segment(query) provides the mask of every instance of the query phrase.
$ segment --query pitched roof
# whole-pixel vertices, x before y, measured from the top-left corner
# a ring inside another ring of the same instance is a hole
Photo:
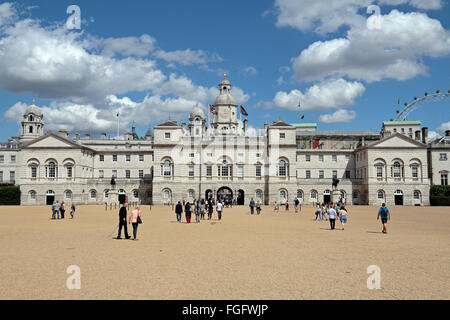
[[[416,145],[419,147],[426,147],[426,145],[421,142],[408,137],[404,135],[399,133],[395,133],[395,134],[387,136],[381,139],[367,144],[366,147],[373,147],[383,142],[393,138],[395,137],[399,137],[399,138]]]
[[[56,134],[51,131],[48,132],[48,133],[23,145],[22,148],[27,148],[31,146],[33,144],[43,140],[49,137],[53,137],[76,148],[81,149],[86,149],[95,152],[95,150],[80,144],[68,139],[62,137]],[[42,148],[44,147],[39,147]]]
[[[384,120],[383,125],[419,125],[422,123],[419,121],[415,121],[401,120],[397,120],[395,121],[385,121]]]
[[[163,123],[156,126],[157,127],[169,126],[173,126],[174,127],[179,126],[176,120],[167,120],[167,121]]]
[[[292,125],[286,123],[282,120],[275,120],[271,126],[274,127],[292,127]]]

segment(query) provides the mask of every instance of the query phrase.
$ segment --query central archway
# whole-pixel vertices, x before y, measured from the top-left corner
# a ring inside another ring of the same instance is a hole
[[[238,205],[244,205],[245,203],[245,194],[244,190],[240,189],[239,191],[238,189],[237,204]]]
[[[209,200],[213,198],[213,191],[210,189],[209,189],[205,191],[205,200]]]
[[[227,187],[221,187],[217,192],[217,199],[220,200],[227,200],[231,201],[233,198],[233,193],[231,189]]]

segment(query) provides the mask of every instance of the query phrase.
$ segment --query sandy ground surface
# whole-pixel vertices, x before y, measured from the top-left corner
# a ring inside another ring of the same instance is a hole
[[[364,206],[349,207],[349,221],[344,231],[337,222],[337,230],[331,231],[327,221],[314,221],[313,207],[304,207],[300,214],[282,211],[275,213],[267,206],[260,216],[250,215],[247,207],[226,208],[221,222],[214,213],[213,220],[189,224],[176,222],[176,218],[170,207],[143,207],[143,223],[139,228],[138,241],[112,239],[117,233],[111,234],[118,220],[117,210],[107,211],[101,206],[78,206],[75,219],[50,220],[50,209],[46,207],[0,207],[0,299],[450,299],[450,207],[394,207],[386,236],[381,233],[381,225],[376,219],[377,208]],[[67,290],[67,268],[72,265],[80,266],[81,273],[81,290]],[[378,265],[381,271],[381,290],[367,289],[368,265]]]

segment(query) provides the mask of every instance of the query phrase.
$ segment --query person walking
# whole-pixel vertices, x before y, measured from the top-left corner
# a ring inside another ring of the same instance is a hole
[[[318,205],[317,203],[315,214],[315,221],[319,220],[318,219],[318,217],[320,221],[321,208],[319,203]]]
[[[192,211],[190,203],[187,200],[185,207],[185,215],[187,223],[190,223],[191,217],[191,209]]]
[[[324,203],[323,202],[321,206],[322,220],[328,221],[326,220],[328,220],[327,217],[327,211]]]
[[[383,228],[382,229],[382,233],[386,234],[387,232],[387,223],[389,219],[390,221],[390,211],[386,206],[384,202],[378,212],[377,220],[379,220],[381,215],[381,220]]]
[[[200,213],[201,209],[200,206],[200,202],[198,199],[195,203],[194,211],[195,210],[196,223],[199,223],[200,221]]]
[[[214,209],[213,206],[212,200],[209,200],[208,203],[208,220],[211,220],[212,219],[213,209]]]
[[[279,205],[276,200],[274,206],[274,211],[277,212],[279,212]]]
[[[299,205],[300,202],[297,197],[294,199],[294,203],[295,213],[298,213]]]
[[[289,202],[287,199],[285,205],[285,210],[288,211],[289,211]]]
[[[64,216],[66,209],[65,210],[65,205],[64,201],[62,201],[60,207],[61,219],[64,219],[65,216]]]
[[[261,204],[259,200],[258,200],[256,204],[256,209],[257,215],[260,215],[261,211]]]
[[[51,207],[52,213],[52,218],[51,218],[52,220],[56,219],[56,202],[54,201]]]
[[[340,221],[342,225],[342,230],[344,230],[345,225],[347,222],[347,218],[348,212],[345,207],[346,206],[341,206],[339,215]]]
[[[218,220],[221,220],[222,215],[223,205],[219,200],[216,207],[216,208],[218,215]]]
[[[176,217],[178,222],[181,222],[182,218],[182,215],[183,209],[182,205],[180,201],[179,200],[175,208]]]
[[[337,214],[335,209],[334,208],[334,207],[331,203],[330,206],[328,210],[329,219],[330,223],[331,230],[334,230],[335,228],[335,219]]]
[[[60,218],[60,205],[59,201],[56,201],[55,208],[55,212],[57,216],[58,221]]]
[[[137,237],[137,232],[140,219],[141,215],[140,209],[138,205],[133,211],[131,211],[129,219],[129,223],[131,223],[133,228],[133,236],[132,240],[138,240]]]
[[[76,207],[74,203],[72,203],[71,207],[70,216],[71,214],[71,219],[75,218],[74,217],[75,211],[76,211]]]
[[[126,239],[128,239],[132,237],[128,235],[127,224],[127,207],[126,209],[127,204],[125,203],[124,202],[119,210],[119,228],[118,232],[117,239],[121,239],[121,235],[122,227],[124,230],[124,234]]]
[[[250,213],[253,215],[254,214],[255,202],[252,197],[249,204],[250,208]]]

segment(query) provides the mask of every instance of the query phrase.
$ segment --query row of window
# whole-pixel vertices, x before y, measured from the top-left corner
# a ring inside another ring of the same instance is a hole
[[[386,195],[384,190],[378,190],[377,195],[378,200],[383,200],[383,202],[386,198]],[[413,195],[413,199],[416,200],[420,200],[421,198],[421,192],[418,190],[414,190]],[[394,196],[403,196],[403,192],[401,190],[397,190],[394,192]]]
[[[10,176],[9,182],[15,182],[15,171],[11,171],[9,172]],[[3,171],[0,171],[0,183],[4,182],[4,180]]]
[[[320,154],[318,155],[317,155],[319,163],[320,162],[324,162],[325,156],[326,155]],[[331,155],[331,161],[333,162],[337,162],[338,160],[338,155]],[[311,155],[307,155],[309,154],[305,155],[305,162],[311,162]],[[345,161],[350,161],[350,155],[345,155]],[[297,160],[298,162],[298,158],[297,156]]]
[[[118,160],[118,156],[117,154],[113,154],[112,156],[112,160],[113,162],[117,162]],[[125,156],[125,160],[126,162],[130,162],[131,160],[131,156],[130,154],[126,154]],[[105,160],[105,155],[99,155],[99,160],[100,162],[104,162]],[[139,154],[138,157],[139,157],[139,161],[142,162],[144,161],[144,156],[143,154]]]
[[[64,199],[69,200],[73,198],[73,194],[71,190],[66,190],[64,193]],[[96,199],[97,197],[97,191],[95,190],[91,190],[90,189],[89,194],[90,199]],[[33,190],[29,192],[29,196],[30,200],[36,200],[37,192]],[[132,194],[135,199],[139,199],[139,194],[138,190],[134,190],[133,189]],[[103,192],[103,195],[106,200],[109,196],[109,191],[108,189]],[[55,194],[52,190],[48,190],[50,191],[47,191],[46,196],[54,196]],[[122,190],[119,190],[119,194],[126,194],[124,190],[120,189]]]
[[[16,163],[16,155],[11,155],[10,158],[10,163]],[[4,155],[0,155],[0,164],[4,163],[5,159]]]
[[[233,177],[233,166],[229,164],[224,160],[222,164],[217,166],[217,176],[222,177]],[[169,177],[173,175],[173,167],[172,163],[168,160],[166,160],[161,167],[161,175],[165,177]],[[206,165],[206,177],[212,177],[213,169],[213,165]],[[188,167],[188,177],[195,177],[195,166],[192,165]],[[244,166],[237,166],[237,177],[244,177]],[[261,177],[262,171],[262,166],[258,165],[255,168],[255,177]],[[285,175],[285,170],[284,173]]]
[[[132,177],[131,174],[131,170],[125,170],[124,172],[124,176],[126,179],[130,179]],[[143,179],[144,177],[144,170],[138,170],[138,175],[139,179]],[[112,170],[112,177],[117,178],[118,178],[118,171],[116,170]],[[105,178],[104,170],[99,170],[99,178]]]

